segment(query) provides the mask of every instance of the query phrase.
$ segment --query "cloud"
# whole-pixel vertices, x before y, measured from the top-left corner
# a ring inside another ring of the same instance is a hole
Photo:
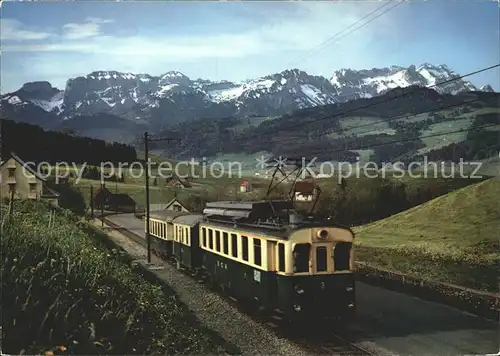
[[[29,28],[17,20],[11,19],[2,19],[0,22],[0,37],[2,41],[18,41],[41,40],[46,39],[54,35],[48,32],[38,31]]]
[[[100,34],[100,25],[95,23],[85,23],[81,24],[75,23],[69,23],[62,26],[63,33],[62,37],[69,40],[76,39],[80,39],[97,36]]]
[[[295,16],[279,17],[246,30],[238,32],[229,25],[226,32],[217,34],[211,33],[163,35],[160,28],[154,36],[103,36],[100,24],[114,22],[99,18],[87,18],[85,23],[70,23],[63,26],[63,40],[44,44],[31,45],[7,45],[2,49],[6,52],[64,52],[100,54],[110,56],[128,56],[155,59],[160,56],[164,60],[174,62],[182,60],[191,60],[215,58],[241,58],[251,56],[267,55],[280,51],[298,52],[305,51],[327,39],[334,32],[346,27],[359,18],[356,10],[352,7],[348,7],[341,13],[327,4],[314,3],[290,8],[294,12],[288,11],[287,15]],[[373,37],[374,32],[370,32],[355,42],[347,43],[350,48],[354,46],[361,46]],[[64,40],[76,40],[82,40],[77,42]]]
[[[15,19],[2,19],[0,22],[0,37],[2,41],[39,41],[47,39],[71,40],[88,38],[97,36],[101,34],[101,25],[115,22],[111,19],[104,19],[96,17],[87,17],[83,23],[68,23],[62,26],[62,35],[59,35],[50,31],[43,31],[32,28]],[[26,46],[28,52],[32,48],[38,48],[38,50],[43,50],[45,46]],[[54,47],[50,44],[47,44],[49,50],[59,47]],[[70,50],[78,50],[76,47],[69,45]],[[13,48],[21,49],[21,46],[13,46]]]
[[[95,70],[115,70],[139,73],[161,73],[174,68],[178,70],[191,70],[192,76],[217,77],[219,68],[224,79],[238,80],[283,70],[289,61],[299,58],[334,34],[370,12],[371,8],[359,8],[351,4],[307,3],[274,4],[266,13],[259,3],[259,13],[255,16],[259,21],[246,21],[244,26],[239,26],[243,16],[252,14],[249,7],[239,10],[236,18],[225,12],[226,18],[219,18],[227,25],[212,31],[210,19],[199,33],[192,31],[188,34],[174,31],[165,24],[165,28],[147,26],[139,34],[126,36],[111,35],[105,26],[113,21],[100,18],[87,18],[82,22],[65,24],[63,35],[44,43],[26,43],[4,44],[3,51],[15,62],[22,57],[30,58],[26,68],[27,72],[36,73],[35,77],[58,82],[53,84],[64,85],[63,79],[89,73]],[[375,28],[368,26],[357,31],[317,55],[311,56],[310,68],[305,60],[295,65],[314,74],[326,73],[337,67],[358,67],[366,57],[369,46],[385,32],[386,27],[382,18],[377,20]]]
[[[62,26],[63,33],[62,37],[69,40],[80,39],[88,38],[97,36],[101,34],[101,25],[111,23],[115,21],[111,19],[104,19],[96,17],[87,17],[84,21],[84,23],[69,23]]]
[[[86,22],[98,24],[106,24],[116,22],[112,19],[104,19],[96,17],[87,17],[84,21]]]

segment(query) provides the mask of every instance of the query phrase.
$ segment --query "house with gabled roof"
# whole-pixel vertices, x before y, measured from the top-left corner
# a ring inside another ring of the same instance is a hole
[[[189,205],[187,199],[182,199],[178,197],[174,197],[166,206],[164,210],[180,212],[190,212]]]
[[[132,198],[127,194],[119,193],[121,194],[112,194],[107,197],[106,203],[108,209],[110,209],[121,212],[136,213],[136,203],[133,198]]]
[[[202,212],[206,202],[204,198],[199,196],[193,195],[185,195],[179,196],[177,195],[171,200],[167,204],[163,210],[181,212],[191,213],[195,213]]]
[[[252,190],[252,185],[250,181],[246,180],[241,182],[240,183],[240,192],[244,193],[249,192]]]
[[[294,186],[294,190],[295,200],[300,201],[312,201],[315,193],[316,186],[313,182],[309,181],[297,181]]]
[[[95,208],[100,209],[102,205],[106,205],[106,202],[109,196],[112,195],[111,191],[104,186],[106,185],[104,185],[96,191],[93,197],[93,204]]]
[[[94,208],[99,209],[103,208],[106,210],[133,213],[131,212],[136,212],[137,205],[133,198],[131,198],[128,194],[118,193],[113,193],[103,185],[102,187],[97,190],[93,197]]]
[[[167,186],[171,187],[184,188],[191,188],[192,186],[190,182],[185,179],[182,179],[176,176],[174,176],[170,178],[167,183]]]
[[[12,151],[9,156],[0,162],[0,197],[9,199],[12,197],[15,199],[26,199],[41,200],[49,202],[53,206],[59,206],[59,193],[49,188],[46,178],[33,169],[33,165],[29,165]]]

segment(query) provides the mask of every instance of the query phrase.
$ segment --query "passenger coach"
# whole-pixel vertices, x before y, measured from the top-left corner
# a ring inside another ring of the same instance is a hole
[[[174,232],[173,219],[187,214],[183,212],[171,211],[155,211],[150,214],[150,224],[149,231],[152,238],[151,241],[151,249],[158,255],[169,260],[173,255],[173,248]],[[145,228],[147,222],[145,220]]]
[[[158,242],[171,241],[171,253],[179,267],[204,276],[214,285],[221,287],[226,293],[242,302],[279,312],[290,320],[306,318],[342,318],[351,316],[355,310],[355,295],[353,271],[353,247],[354,235],[352,231],[311,217],[301,217],[295,212],[292,201],[258,201],[254,202],[219,202],[207,203],[202,215],[176,212],[163,212],[153,215],[152,222],[157,226],[152,233],[159,232]]]

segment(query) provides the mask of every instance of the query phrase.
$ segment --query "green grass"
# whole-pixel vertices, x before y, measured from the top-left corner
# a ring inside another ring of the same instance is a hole
[[[400,272],[413,275],[490,291],[498,291],[498,268],[500,260],[500,179],[492,178],[447,194],[390,217],[355,229],[358,247],[358,260]]]
[[[223,184],[228,181],[233,183],[238,177],[237,166],[232,167],[234,171],[230,175],[227,171],[219,178],[210,178],[211,173],[209,165],[204,171],[200,164],[193,167],[187,165],[188,162],[175,166],[181,162],[156,155],[150,155],[150,159],[157,165],[152,165],[151,172],[152,182],[154,177],[157,177],[158,186],[165,185],[165,178],[170,175],[174,175],[178,173],[181,177],[190,177],[196,182],[200,182],[211,181],[215,182],[219,181]],[[126,185],[133,185],[144,186],[145,182],[145,174],[136,166],[129,168],[128,166],[122,167],[120,172],[118,166],[113,169],[116,174],[121,173],[124,179],[124,183],[119,184],[119,189],[124,187],[124,194],[135,188]],[[82,165],[76,167],[70,166],[69,170],[73,176],[70,180],[75,182],[76,174],[80,172]],[[91,183],[91,180],[85,179],[79,179],[79,185],[87,185],[91,184],[95,186],[100,186],[100,181],[92,181],[98,183]],[[59,167],[59,174],[64,176],[66,173],[65,167]],[[112,173],[110,167],[106,166],[104,170],[106,174]],[[144,159],[144,154],[138,151],[138,159]],[[51,172],[55,177],[55,165],[51,168]],[[114,182],[107,182],[109,186],[114,185]],[[225,165],[225,169],[229,169],[226,163]],[[162,169],[159,173],[160,164]],[[87,165],[88,168],[95,166]],[[96,167],[100,170],[100,166]]]
[[[62,346],[71,354],[216,354],[240,352],[211,331],[203,328],[187,308],[177,300],[175,293],[165,285],[156,283],[144,275],[139,268],[130,266],[128,256],[121,250],[111,249],[109,240],[100,232],[67,211],[58,209],[53,219],[44,204],[32,202],[15,202],[12,218],[5,223],[1,240],[2,256],[1,274],[3,351],[12,354],[40,354]]]

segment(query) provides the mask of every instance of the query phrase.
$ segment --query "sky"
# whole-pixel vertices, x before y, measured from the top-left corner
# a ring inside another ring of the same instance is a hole
[[[257,1],[223,2],[175,1],[129,2],[124,0],[115,2],[76,1],[72,2],[3,2],[1,9],[1,93],[15,91],[28,81],[46,81],[63,90],[67,79],[88,74],[97,70],[110,70],[157,75],[173,70],[179,71],[192,78],[238,81],[267,75],[296,67],[314,75],[321,75],[329,78],[334,71],[342,68],[361,69],[416,65],[424,63],[445,64],[459,74],[464,74],[500,63],[499,43],[500,7],[497,1],[460,1],[442,0],[405,2],[356,30],[358,25],[345,29],[385,3],[378,1],[323,2],[309,1]],[[468,78],[474,85],[481,86],[489,83],[496,91],[500,91],[500,71],[497,69]],[[353,33],[335,37],[330,45],[320,48],[323,42],[342,30]],[[393,6],[392,2],[371,17]]]

